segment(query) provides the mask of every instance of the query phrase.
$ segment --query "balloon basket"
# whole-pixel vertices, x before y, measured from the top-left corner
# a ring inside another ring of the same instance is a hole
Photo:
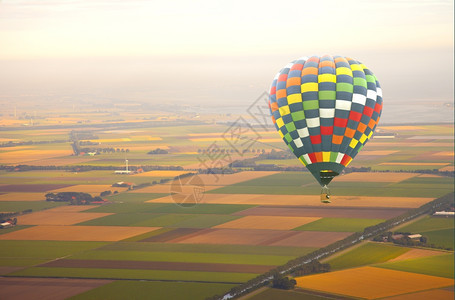
[[[322,203],[331,203],[330,198],[330,193],[329,189],[325,184],[322,188],[321,192],[320,199]]]

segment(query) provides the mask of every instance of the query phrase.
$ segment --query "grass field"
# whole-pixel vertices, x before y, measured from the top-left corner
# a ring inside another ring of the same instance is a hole
[[[0,248],[1,266],[29,266],[33,265],[57,258],[101,247],[108,243],[102,242],[85,242],[51,241],[24,241],[2,240],[0,243]]]
[[[331,266],[334,270],[350,268],[385,262],[389,260],[399,256],[409,250],[408,248],[400,247],[389,245],[377,243],[373,243],[369,242],[356,248],[351,251],[345,253],[327,261]]]
[[[88,251],[68,257],[71,259],[109,260],[123,260],[146,261],[179,262],[210,263],[229,263],[242,264],[265,265],[281,265],[294,258],[294,256],[274,255],[245,254],[227,253],[194,252],[172,252],[156,251],[152,252],[140,251],[127,251],[96,250],[92,251]]]
[[[251,297],[245,299],[252,300],[274,300],[278,299],[289,300],[303,300],[301,299],[310,300],[322,300],[327,299],[327,297],[314,295],[307,293],[303,291],[285,290],[276,289],[270,288],[266,288],[265,290]]]
[[[386,221],[383,219],[367,219],[345,218],[323,218],[307,224],[294,229],[296,230],[315,231],[325,231],[348,232],[363,232],[364,228]]]
[[[123,192],[125,193],[121,193],[113,195],[107,197],[108,200],[114,202],[123,202],[134,203],[132,202],[142,203],[146,201],[154,199],[163,197],[169,195],[166,193],[159,194],[149,193],[135,193]]]
[[[384,263],[375,266],[378,267],[396,270],[416,273],[449,278],[454,278],[454,259],[453,253],[438,255],[427,257],[411,259],[401,261]]]
[[[202,299],[217,294],[222,294],[235,286],[231,284],[201,283],[191,283],[181,282],[177,283],[163,282],[148,282],[126,281],[116,281],[114,282],[70,298],[71,300],[108,299],[115,300],[132,299],[131,297],[138,299],[144,299],[149,298],[158,300],[179,299],[185,300]]]
[[[30,209],[34,211],[37,211],[64,205],[68,205],[65,203],[54,202],[38,201],[0,201],[0,212],[19,212]]]
[[[109,244],[99,249],[101,250],[118,251],[160,252],[168,252],[207,253],[243,254],[254,255],[291,256],[301,256],[315,250],[315,248],[291,247],[270,246],[260,245],[262,246],[246,245],[226,245],[207,244],[203,245],[199,244],[183,244],[161,243],[145,243],[123,242],[116,242],[118,243]]]
[[[215,282],[230,283],[242,283],[257,276],[259,274],[242,273],[208,272],[175,271],[159,270],[142,270],[120,269],[106,269],[84,268],[58,268],[32,267],[27,269],[7,274],[11,276],[38,277],[55,277],[78,278],[91,278],[114,279],[127,279],[150,280],[194,281]]]
[[[414,233],[430,231],[445,229],[449,229],[454,228],[454,219],[452,218],[451,218],[427,216],[419,220],[410,224],[406,224],[397,228],[397,230],[404,232],[409,232]]]
[[[339,181],[335,178],[330,185],[332,194],[340,196],[361,196],[370,195],[386,197],[425,197],[435,198],[446,194],[453,191],[453,183],[450,178],[419,178],[415,177],[399,182],[361,182]],[[205,193],[232,194],[254,194],[283,195],[317,195],[320,191],[319,185],[310,173],[302,172],[295,173],[291,172],[285,172],[230,185],[213,190],[208,191]]]

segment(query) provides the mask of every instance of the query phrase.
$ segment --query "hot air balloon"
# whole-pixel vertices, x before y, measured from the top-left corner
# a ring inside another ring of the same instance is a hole
[[[273,122],[281,137],[295,155],[312,174],[321,185],[321,202],[330,203],[330,194],[328,185],[354,158],[372,136],[380,118],[383,105],[381,87],[375,75],[363,64],[351,58],[346,57],[325,55],[300,58],[286,65],[274,78],[270,89],[269,106]]]

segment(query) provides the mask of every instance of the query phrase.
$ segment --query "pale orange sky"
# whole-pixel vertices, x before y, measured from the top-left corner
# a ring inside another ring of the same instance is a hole
[[[453,101],[453,0],[419,0],[271,1],[181,1],[35,0],[0,0],[0,96],[13,98],[25,91],[41,95],[48,92],[70,94],[76,90],[94,94],[111,94],[134,97],[134,93],[155,101],[217,102],[240,104],[250,102],[268,88],[275,73],[288,62],[301,56],[328,54],[350,56],[366,64],[378,77],[389,101],[411,101],[415,99],[445,101]]]

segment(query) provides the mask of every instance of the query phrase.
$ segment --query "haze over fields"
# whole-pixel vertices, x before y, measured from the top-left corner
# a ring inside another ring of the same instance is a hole
[[[383,88],[385,101],[383,122],[453,122],[453,2],[448,0],[432,1],[309,1],[292,1],[283,6],[271,1],[251,2],[172,1],[168,2],[142,1],[28,1],[0,1],[0,101],[6,112],[30,110],[30,104],[65,103],[78,106],[81,102],[96,103],[144,103],[177,107],[187,104],[197,110],[223,110],[230,113],[241,113],[264,92],[268,90],[273,76],[288,62],[301,56],[330,54],[350,56],[364,63],[376,74]]]

